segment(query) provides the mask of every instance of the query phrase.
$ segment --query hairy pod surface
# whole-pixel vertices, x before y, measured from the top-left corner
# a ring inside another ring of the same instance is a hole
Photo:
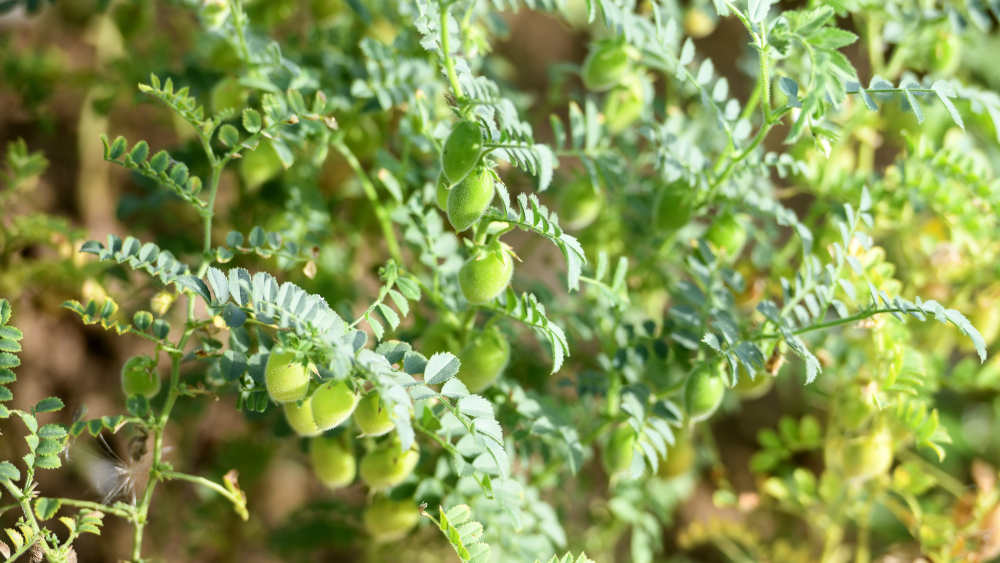
[[[469,174],[479,161],[483,147],[482,131],[480,125],[474,121],[464,120],[457,123],[446,140],[442,152],[442,169],[446,178],[452,183],[459,182]]]
[[[121,387],[126,396],[142,396],[150,399],[159,393],[161,386],[160,376],[155,371],[155,359],[145,356],[134,356],[126,361],[121,370]]]
[[[222,79],[213,86],[210,95],[210,101],[212,112],[218,114],[227,111],[231,111],[235,112],[240,110],[246,105],[248,97],[247,89],[239,83],[238,79],[234,77],[227,77]]]
[[[685,474],[691,470],[694,464],[696,456],[696,452],[695,447],[690,436],[687,432],[676,434],[674,444],[668,446],[666,455],[660,462],[657,470],[657,474],[660,478],[669,479]]]
[[[362,517],[365,529],[376,542],[388,542],[397,541],[405,537],[419,522],[420,514],[414,502],[410,500],[393,500],[383,495],[378,495],[364,511]]]
[[[623,423],[615,427],[603,451],[602,460],[604,468],[608,475],[613,477],[628,472],[632,466],[637,440],[636,432],[630,425]]]
[[[421,336],[421,343],[420,350],[429,357],[435,353],[443,352],[447,352],[458,355],[461,350],[457,332],[457,327],[450,322],[444,321],[437,321],[429,326]]]
[[[323,432],[318,426],[313,416],[313,412],[311,402],[311,397],[300,402],[287,402],[282,405],[286,420],[289,425],[296,434],[300,436],[309,437],[315,436]]]
[[[562,226],[569,230],[581,230],[591,225],[597,218],[604,204],[604,194],[599,187],[594,186],[587,175],[582,175],[570,183],[560,196],[559,214]]]
[[[378,393],[374,392],[369,392],[359,401],[354,412],[354,420],[364,435],[371,436],[381,436],[391,431],[394,427],[389,410],[384,405]]]
[[[242,157],[239,161],[239,168],[241,176],[249,189],[255,189],[278,175],[283,169],[283,165],[274,147],[268,141],[263,141],[253,150],[244,152]]]
[[[685,384],[683,392],[685,408],[690,420],[695,422],[707,419],[714,413],[721,403],[726,391],[726,385],[717,368],[709,365],[701,365],[691,374]]]
[[[302,400],[308,392],[310,377],[305,365],[296,361],[294,351],[273,350],[269,355],[265,370],[265,385],[268,393],[272,400],[279,403],[287,403]]]
[[[717,250],[725,255],[732,257],[740,253],[747,240],[747,228],[736,214],[727,212],[716,218],[706,232],[705,237],[713,246]]]
[[[513,272],[513,260],[507,251],[499,247],[485,250],[469,259],[462,267],[459,272],[459,282],[462,293],[469,302],[475,304],[481,304],[491,301],[501,294],[510,283]]]
[[[741,398],[751,400],[759,398],[768,393],[773,386],[776,378],[766,373],[757,373],[753,379],[750,379],[745,372],[741,372],[734,388],[739,394]]]
[[[450,183],[443,174],[439,176],[436,188],[436,195],[435,200],[438,207],[442,211],[447,212],[448,201],[448,197],[452,187]]]
[[[839,472],[846,478],[859,481],[867,480],[887,472],[892,465],[893,457],[893,438],[888,425],[880,422],[869,433],[854,437],[836,436],[827,440],[824,449],[825,462],[829,468]]]
[[[634,124],[641,116],[646,106],[646,94],[641,78],[637,76],[629,76],[619,85],[613,88],[606,96],[603,111],[607,128],[613,134],[618,134],[624,131]]]
[[[502,331],[497,326],[493,326],[482,333],[475,335],[463,350],[460,356],[461,365],[458,376],[466,386],[471,393],[479,393],[492,385],[504,371],[510,359],[510,345]]]
[[[357,472],[357,462],[353,450],[342,443],[340,439],[331,437],[317,436],[310,441],[310,458],[313,469],[318,479],[326,486],[333,489],[345,487],[353,482]]]
[[[581,76],[586,87],[591,90],[600,91],[608,90],[618,84],[630,69],[631,64],[629,50],[625,44],[616,42],[605,42],[593,47],[584,61]]]
[[[460,182],[448,191],[447,206],[447,213],[449,221],[457,232],[463,232],[475,224],[483,215],[493,199],[495,192],[495,181],[492,173],[488,168],[482,167],[471,172]]]
[[[397,441],[391,440],[364,455],[360,464],[360,474],[363,481],[372,489],[379,490],[393,487],[403,482],[414,470],[419,460],[420,455],[416,447],[405,451],[401,450]]]
[[[654,202],[654,224],[661,233],[672,233],[687,225],[692,216],[694,205],[694,195],[687,184],[683,182],[675,182],[660,189]]]
[[[311,398],[311,402],[314,421],[320,430],[324,431],[334,428],[350,417],[354,411],[359,398],[345,381],[328,381],[316,390]]]

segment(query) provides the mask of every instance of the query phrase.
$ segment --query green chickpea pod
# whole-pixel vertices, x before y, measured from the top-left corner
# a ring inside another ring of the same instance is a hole
[[[490,302],[502,293],[510,283],[514,269],[513,260],[508,249],[498,243],[485,248],[481,249],[464,264],[459,272],[459,283],[462,293],[470,303],[479,304]]]
[[[686,382],[683,391],[684,402],[689,419],[693,422],[701,421],[710,417],[721,404],[726,390],[726,385],[718,368],[704,364],[695,369]]]

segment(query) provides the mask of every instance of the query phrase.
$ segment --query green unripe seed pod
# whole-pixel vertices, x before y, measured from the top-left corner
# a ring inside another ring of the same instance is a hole
[[[265,385],[268,393],[272,400],[279,403],[287,403],[301,400],[306,396],[310,380],[310,375],[304,365],[295,361],[295,352],[280,350],[271,350],[265,369]]]
[[[734,213],[725,213],[715,219],[715,220],[706,232],[705,237],[717,251],[730,257],[735,256],[741,251],[747,240],[747,228]]]
[[[665,234],[674,232],[687,225],[692,216],[694,207],[694,199],[693,194],[685,182],[676,182],[662,188],[657,195],[654,204],[654,223],[658,231]]]
[[[579,230],[585,228],[594,222],[600,213],[604,203],[604,193],[590,182],[590,178],[586,175],[582,175],[571,183],[563,192],[560,199],[559,214],[561,226],[570,230]]]
[[[612,477],[628,472],[632,465],[637,439],[636,432],[627,424],[620,424],[614,430],[603,452],[602,459],[605,471]]]
[[[420,351],[429,358],[433,354],[441,352],[449,352],[457,355],[460,351],[460,347],[456,332],[456,327],[450,323],[442,321],[434,323],[427,328],[421,336]]]
[[[683,390],[685,406],[689,419],[695,422],[703,420],[712,415],[722,402],[726,389],[726,384],[716,368],[708,365],[701,365],[691,374],[686,382]]]
[[[447,213],[447,204],[449,193],[452,187],[443,174],[439,176],[436,188],[436,201],[438,208]]]
[[[358,160],[366,160],[374,156],[377,150],[385,144],[383,126],[373,114],[363,113],[350,119],[343,124],[344,142]]]
[[[127,360],[124,364],[121,371],[121,383],[122,389],[126,396],[141,396],[151,398],[158,394],[161,387],[161,381],[158,375],[154,370],[156,363],[155,359],[145,356],[135,356]]]
[[[380,396],[374,392],[370,392],[360,400],[354,412],[354,420],[364,435],[371,436],[381,436],[393,430],[394,426],[389,411],[382,402]]]
[[[759,398],[768,393],[773,386],[775,377],[765,373],[757,373],[752,380],[745,373],[741,373],[734,388],[739,394],[741,398],[750,400]]]
[[[218,114],[227,110],[238,111],[245,107],[248,97],[248,92],[246,88],[240,84],[237,78],[233,77],[227,77],[222,79],[214,85],[210,93],[210,102],[213,114]]]
[[[670,479],[684,474],[690,471],[695,461],[696,453],[694,446],[689,435],[685,433],[676,436],[674,444],[668,446],[665,458],[661,459],[657,471],[657,476],[664,479]]]
[[[956,33],[944,32],[939,32],[932,43],[932,49],[929,57],[930,68],[935,74],[948,75],[953,74],[958,68],[961,62],[962,41],[960,36]]]
[[[356,476],[357,468],[357,463],[352,449],[344,446],[339,439],[319,436],[310,440],[310,458],[313,469],[318,479],[327,486],[334,489],[344,487],[351,484]]]
[[[827,441],[824,450],[825,462],[829,468],[839,472],[848,479],[864,481],[885,473],[891,467],[893,459],[893,451],[892,434],[887,425],[882,424],[877,426],[868,434],[855,437],[836,437]]]
[[[697,39],[703,38],[713,33],[716,27],[716,21],[704,10],[698,7],[691,7],[685,13],[683,22],[685,34]]]
[[[501,294],[510,283],[513,271],[513,260],[508,252],[500,247],[483,250],[471,258],[463,265],[459,272],[459,282],[462,293],[469,302],[475,304],[481,304],[491,301]]]
[[[253,151],[244,152],[239,162],[239,168],[241,176],[249,189],[256,189],[282,172],[284,167],[274,147],[268,141],[262,141]]]
[[[323,432],[339,425],[350,416],[354,411],[359,399],[358,395],[343,381],[329,381],[316,390],[311,398],[313,417],[318,428]]]
[[[317,425],[312,412],[311,398],[299,402],[289,402],[282,405],[286,420],[289,425],[298,436],[310,437],[318,435],[323,431]]]
[[[605,99],[603,114],[605,119],[605,125],[612,134],[620,133],[629,127],[641,116],[646,103],[644,86],[638,76],[628,78],[623,84],[614,88]]]
[[[448,191],[447,206],[447,213],[449,221],[457,232],[465,231],[481,218],[493,199],[495,191],[495,182],[492,172],[484,166],[472,171],[460,182]]]
[[[442,152],[442,169],[446,178],[452,183],[459,182],[469,174],[478,163],[483,149],[483,140],[481,128],[477,122],[469,120],[463,120],[455,125],[445,142]]]
[[[631,67],[630,54],[628,46],[622,43],[614,42],[602,42],[591,49],[583,64],[581,75],[585,86],[590,90],[601,91],[607,90],[619,84]]]
[[[365,454],[360,463],[360,474],[363,481],[372,489],[379,490],[393,487],[404,481],[413,471],[416,466],[420,456],[415,446],[411,449],[402,452],[397,441],[393,440]]]
[[[205,0],[201,12],[202,20],[205,26],[210,29],[216,29],[222,26],[228,18],[230,14],[228,3],[226,0]],[[213,100],[213,111],[218,112],[215,108],[214,99]]]
[[[508,364],[510,357],[510,345],[502,331],[494,326],[484,332],[475,336],[462,352],[460,356],[460,368],[458,376],[471,393],[479,393],[492,385],[502,373]]]
[[[414,503],[408,500],[397,501],[381,495],[374,499],[371,505],[365,508],[362,516],[365,529],[376,542],[388,542],[397,541],[405,537],[419,522],[420,514]]]

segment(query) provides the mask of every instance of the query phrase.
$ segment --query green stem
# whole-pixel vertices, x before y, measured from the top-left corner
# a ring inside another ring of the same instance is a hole
[[[140,561],[144,528],[148,520],[148,515],[153,493],[159,481],[163,480],[162,465],[164,429],[173,407],[180,393],[180,363],[182,358],[182,354],[173,354],[171,358],[172,364],[167,398],[161,412],[152,428],[154,437],[153,455],[146,486],[139,504],[134,510],[133,523],[134,521],[132,560],[136,562]],[[183,350],[186,343],[192,332],[188,327],[176,348]],[[189,295],[188,306],[188,319],[194,319],[194,298]]]
[[[765,122],[770,122],[771,108],[771,100],[769,70],[769,63],[767,53],[766,25],[763,21],[760,26],[759,43],[759,58],[761,89],[762,100],[761,104]]]
[[[133,520],[133,542],[131,560],[137,562],[141,560],[143,536],[154,491],[158,483],[167,478],[163,469],[163,453],[164,431],[173,408],[180,394],[180,364],[183,358],[185,345],[197,327],[194,296],[189,294],[188,300],[186,328],[175,348],[159,343],[172,359],[168,394],[162,409],[151,428],[153,435],[153,454],[146,485],[139,504],[129,513],[116,509],[108,512]],[[211,147],[211,132],[200,136],[202,147],[212,167],[205,210],[201,214],[203,221],[203,259],[196,274],[201,278],[211,264],[212,226],[215,213],[215,203],[222,171],[234,153],[218,158]],[[234,14],[234,22],[244,54],[245,60],[249,59],[243,29],[243,14],[241,0],[229,0]]]
[[[915,537],[919,537],[919,529],[911,511],[908,507],[889,495],[885,495],[879,500],[907,530]]]
[[[245,500],[218,483],[209,479],[195,475],[172,471],[162,471],[161,475],[164,480],[181,480],[191,482],[210,489],[218,493],[231,502],[234,506],[237,512],[246,519],[246,511]]]
[[[853,323],[879,314],[888,313],[907,313],[907,309],[891,308],[882,308],[864,311],[845,317],[829,321],[808,326],[792,331],[791,334],[798,335],[829,328],[841,325]],[[759,333],[751,336],[750,340],[765,340],[769,339],[782,338],[782,335],[778,333]]]
[[[427,436],[433,440],[446,451],[459,458],[462,457],[459,451],[453,445],[442,438],[432,431],[428,429],[414,420],[412,423],[413,428]]]
[[[620,297],[617,291],[606,283],[602,281],[582,274],[578,279],[582,282],[602,289],[609,294],[618,297],[622,303],[626,304],[630,302],[627,294]]]
[[[924,88],[903,88],[877,88],[873,89],[865,89],[866,92],[871,93],[893,93],[898,94],[907,91],[914,93],[935,94],[934,89]]]
[[[733,158],[722,172],[710,185],[709,192],[702,205],[705,205],[711,201],[719,186],[727,180],[733,172],[737,164],[742,161],[763,142],[767,135],[776,123],[768,119],[761,127],[752,141],[743,151]]]
[[[908,450],[901,450],[898,456],[907,461],[920,465],[924,471],[934,476],[935,480],[946,490],[951,494],[957,498],[962,498],[966,496],[968,487],[960,481],[934,464],[929,462],[919,455]]]
[[[58,501],[61,505],[77,507],[114,515],[127,520],[131,520],[135,514],[130,510],[110,506],[95,502],[66,498],[53,498],[52,500]]]
[[[909,54],[907,44],[900,43],[896,45],[896,48],[888,63],[884,68],[885,75],[883,77],[889,80],[894,80],[901,72],[905,64],[906,56]],[[918,91],[916,88],[914,91]]]
[[[448,26],[448,17],[450,2],[443,2],[439,4],[440,8],[440,18],[439,23],[441,31],[441,49],[447,76],[454,94],[457,99],[463,99],[463,93],[458,79],[453,60],[450,53]]]
[[[871,558],[870,547],[870,535],[871,507],[869,509],[862,512],[858,519],[857,525],[858,529],[857,536],[857,544],[855,550],[854,563],[869,563]]]
[[[349,326],[349,328],[353,328],[372,314],[379,305],[383,303],[390,290],[395,285],[395,278],[391,282],[382,286],[377,297],[366,310],[363,314],[353,321]]]
[[[554,150],[556,156],[561,157],[570,157],[583,159],[586,158],[598,158],[604,155],[614,154],[612,150],[608,149],[596,150],[598,149],[560,149],[555,151]],[[518,145],[507,145],[494,143],[490,143],[485,146],[496,148],[516,147]]]
[[[739,119],[748,119],[759,103],[762,89],[762,81],[758,80],[739,117]]]
[[[717,548],[728,558],[732,561],[739,563],[751,563],[755,560],[745,554],[743,549],[735,542],[729,538],[724,536],[717,536],[713,541]]]
[[[33,547],[34,543],[28,543],[26,542],[20,549],[12,553],[5,561],[9,561],[12,562],[16,561],[29,550]]]
[[[388,214],[381,205],[374,185],[354,154],[341,140],[333,141],[333,145],[345,159],[358,177],[366,197],[372,205],[377,219],[379,223],[391,257],[398,263],[403,264],[401,251]]]
[[[837,551],[843,536],[843,530],[841,526],[831,522],[826,528],[823,549],[820,559],[821,563],[826,563],[834,560],[834,556]]]
[[[415,419],[412,423],[414,429],[429,437],[441,446],[445,450],[457,458],[461,459],[463,457],[456,447],[433,432],[420,424]],[[480,476],[474,476],[474,479],[485,489],[486,487]]]
[[[250,55],[245,36],[245,13],[242,8],[242,0],[230,0],[229,4],[233,19],[233,24],[236,31],[242,58],[245,63],[250,63]]]
[[[174,353],[180,353],[180,351],[156,337],[152,335],[140,332],[129,327],[128,333],[139,337],[149,341],[161,347],[163,351],[169,354]]]
[[[873,75],[883,73],[885,63],[884,56],[884,47],[879,28],[880,24],[874,15],[869,15],[866,20],[865,24],[866,44]]]
[[[26,492],[18,488],[9,480],[1,481],[5,487],[16,500],[35,535],[36,542],[25,542],[23,548],[11,556],[7,561],[15,561],[19,555],[23,554],[37,542],[40,543],[44,553],[47,555],[52,551],[50,547],[42,534],[42,531],[35,517],[33,510],[31,506],[30,497]],[[29,466],[28,473],[24,482],[30,484],[33,479],[33,472]]]
[[[223,164],[215,162],[212,167],[212,171],[210,179],[208,199],[206,212],[203,215],[204,224],[203,235],[203,251],[204,261],[203,268],[209,263],[208,258],[211,248],[212,236],[211,238],[214,213],[214,207]],[[204,271],[200,268],[198,274],[200,278],[205,272]],[[205,148],[210,156],[213,154],[209,148]]]

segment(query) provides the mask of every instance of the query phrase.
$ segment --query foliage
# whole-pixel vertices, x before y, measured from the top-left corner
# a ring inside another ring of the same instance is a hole
[[[34,210],[63,162],[11,139],[0,174],[0,291],[34,314],[32,295],[49,295],[102,338],[128,342],[137,375],[164,380],[144,394],[120,393],[118,411],[64,418],[62,398],[48,397],[21,411],[13,385],[23,349],[8,300],[0,298],[0,417],[23,425],[26,448],[0,462],[6,556],[72,562],[111,515],[130,529],[128,561],[148,561],[166,547],[157,534],[171,481],[197,486],[200,496],[185,509],[206,529],[261,536],[284,559],[328,549],[352,559],[441,559],[583,563],[596,560],[658,561],[674,548],[703,559],[709,546],[734,561],[862,561],[914,552],[936,561],[981,561],[1000,555],[1000,495],[996,486],[1000,441],[975,429],[996,427],[1000,366],[987,352],[1000,335],[997,279],[1000,141],[1000,78],[966,70],[959,54],[988,42],[999,8],[976,1],[936,7],[893,1],[800,2],[794,10],[771,0],[693,2],[612,0],[211,0],[92,2],[85,7],[0,0],[0,9],[26,21],[93,22],[96,72],[69,80],[58,65],[33,70],[29,53],[0,42],[11,89],[36,116],[51,111],[48,89],[84,85],[84,103],[80,158],[123,188],[114,222],[90,223]],[[324,433],[344,464],[417,459],[378,490],[352,481],[353,493],[325,492],[294,512],[238,528],[225,518],[255,518],[254,482],[274,458],[304,460],[316,406],[333,381],[391,431],[364,433],[351,418]],[[65,454],[107,437],[129,440],[136,461],[100,501],[46,496],[36,472],[62,468]],[[207,470],[185,455],[197,416],[209,401],[237,413],[252,437],[233,448],[257,452],[251,464],[220,455]],[[614,64],[602,77],[595,55],[550,66],[542,86],[526,86],[534,63],[508,34],[526,21],[549,26]],[[305,380],[292,401],[269,396],[269,362],[280,358]],[[467,300],[461,270],[488,255],[500,265],[497,281],[466,273],[465,284],[490,285]],[[210,559],[214,543],[185,528],[185,557]],[[361,514],[377,503],[387,516],[376,534]],[[569,214],[585,196],[594,216],[578,222]]]

